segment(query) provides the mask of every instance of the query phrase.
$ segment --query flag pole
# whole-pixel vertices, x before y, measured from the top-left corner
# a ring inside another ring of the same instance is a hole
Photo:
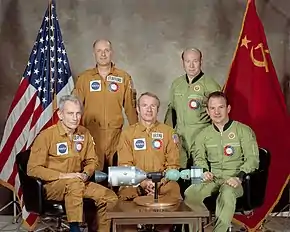
[[[49,67],[50,68],[49,73],[50,73],[49,77],[50,79],[51,93],[53,97],[52,104],[52,117],[51,119],[52,125],[55,124],[54,113],[57,108],[57,102],[55,93],[56,89],[56,82],[57,80],[52,81],[51,82],[53,74],[52,76],[51,62],[49,58]],[[52,0],[48,0],[48,6],[49,22],[48,20],[49,27],[48,31],[49,37],[49,57],[50,59],[51,57],[51,42],[50,37],[53,36],[54,36],[54,30],[50,30],[50,29],[52,25],[52,18],[51,20],[52,13]],[[55,64],[54,67],[56,67]]]

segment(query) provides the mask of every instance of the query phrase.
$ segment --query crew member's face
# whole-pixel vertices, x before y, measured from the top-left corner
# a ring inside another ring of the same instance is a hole
[[[211,119],[214,124],[225,124],[229,119],[229,113],[231,108],[229,104],[227,107],[226,102],[226,100],[222,97],[214,97],[210,98],[208,103],[207,112],[209,115]]]
[[[82,114],[81,108],[80,104],[72,101],[66,101],[64,105],[64,107],[63,111],[58,111],[58,115],[64,127],[69,130],[75,130],[78,126],[80,123],[81,118]]]
[[[154,123],[157,119],[158,109],[158,100],[153,97],[144,95],[140,100],[139,102],[139,106],[137,108],[138,114],[139,114],[141,119],[146,122],[150,122]]]
[[[101,40],[96,43],[94,48],[94,52],[96,63],[99,66],[106,66],[111,64],[112,60],[112,50],[111,46],[109,42],[104,40]]]
[[[198,75],[200,73],[201,69],[201,65],[202,61],[201,60],[200,53],[196,51],[188,50],[184,52],[183,61],[183,67],[186,73],[189,77],[194,77]]]

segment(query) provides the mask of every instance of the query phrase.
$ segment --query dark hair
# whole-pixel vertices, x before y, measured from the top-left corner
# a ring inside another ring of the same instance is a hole
[[[188,51],[194,51],[199,53],[200,55],[200,61],[202,58],[202,52],[197,48],[196,48],[192,47],[194,48],[189,48],[184,50],[181,55],[182,60],[184,60],[184,53]]]
[[[209,100],[212,98],[224,98],[226,102],[227,107],[229,104],[228,98],[227,97],[225,93],[221,91],[216,91],[211,93],[210,93],[207,98],[206,103],[206,107],[208,107]]]

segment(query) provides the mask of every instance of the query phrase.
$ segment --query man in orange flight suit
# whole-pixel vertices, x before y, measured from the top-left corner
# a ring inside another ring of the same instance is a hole
[[[39,134],[34,142],[32,147],[27,169],[28,175],[42,179],[45,183],[44,187],[46,191],[47,199],[50,200],[64,201],[68,220],[71,232],[80,232],[79,224],[83,219],[83,198],[90,198],[94,200],[97,208],[97,224],[99,232],[110,232],[110,221],[107,217],[107,210],[115,205],[118,199],[115,193],[111,190],[98,184],[87,181],[89,177],[93,175],[97,164],[97,159],[94,148],[94,142],[92,137],[87,129],[79,125],[82,113],[82,103],[76,96],[70,95],[66,95],[60,99],[58,115],[60,120],[58,123],[43,131]]]
[[[140,119],[139,123],[132,125],[124,130],[121,134],[118,149],[118,165],[122,166],[126,165],[130,166],[134,166],[147,172],[162,172],[168,169],[179,169],[179,154],[178,137],[174,132],[173,128],[157,121],[157,117],[160,101],[156,95],[147,92],[142,94],[139,98],[137,104],[137,108]],[[154,183],[149,179],[142,181],[138,187],[121,187],[118,194],[122,200],[131,200],[142,195],[154,195]],[[162,179],[159,185],[159,199],[164,201],[177,203],[181,199],[179,185],[175,182]],[[126,230],[134,230],[134,226],[133,228],[126,227]],[[170,230],[166,226],[165,231]]]
[[[113,158],[116,151],[120,135],[124,121],[122,110],[124,108],[127,119],[130,125],[135,124],[138,119],[136,109],[136,92],[133,86],[132,78],[128,73],[115,67],[115,66],[112,62],[112,46],[110,41],[106,40],[97,40],[93,45],[96,63],[96,67],[83,72],[78,78],[76,84],[74,92],[81,100],[84,104],[84,114],[82,119],[82,123],[90,132],[94,138],[96,143],[95,147],[99,160],[99,170],[103,170],[105,161],[110,166],[112,166]]]

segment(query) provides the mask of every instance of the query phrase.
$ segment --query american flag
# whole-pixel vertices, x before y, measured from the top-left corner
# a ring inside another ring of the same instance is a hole
[[[29,149],[32,143],[41,130],[54,123],[54,118],[57,107],[58,99],[62,96],[71,93],[74,87],[74,83],[72,77],[68,59],[62,38],[61,32],[56,13],[55,1],[51,1],[48,6],[39,31],[18,89],[15,96],[9,111],[0,148],[0,179],[2,184],[12,190],[21,198],[21,192],[17,169],[15,162],[16,155],[20,152]],[[22,209],[22,216],[27,225],[30,227],[34,226],[37,217],[27,212],[24,205]]]

